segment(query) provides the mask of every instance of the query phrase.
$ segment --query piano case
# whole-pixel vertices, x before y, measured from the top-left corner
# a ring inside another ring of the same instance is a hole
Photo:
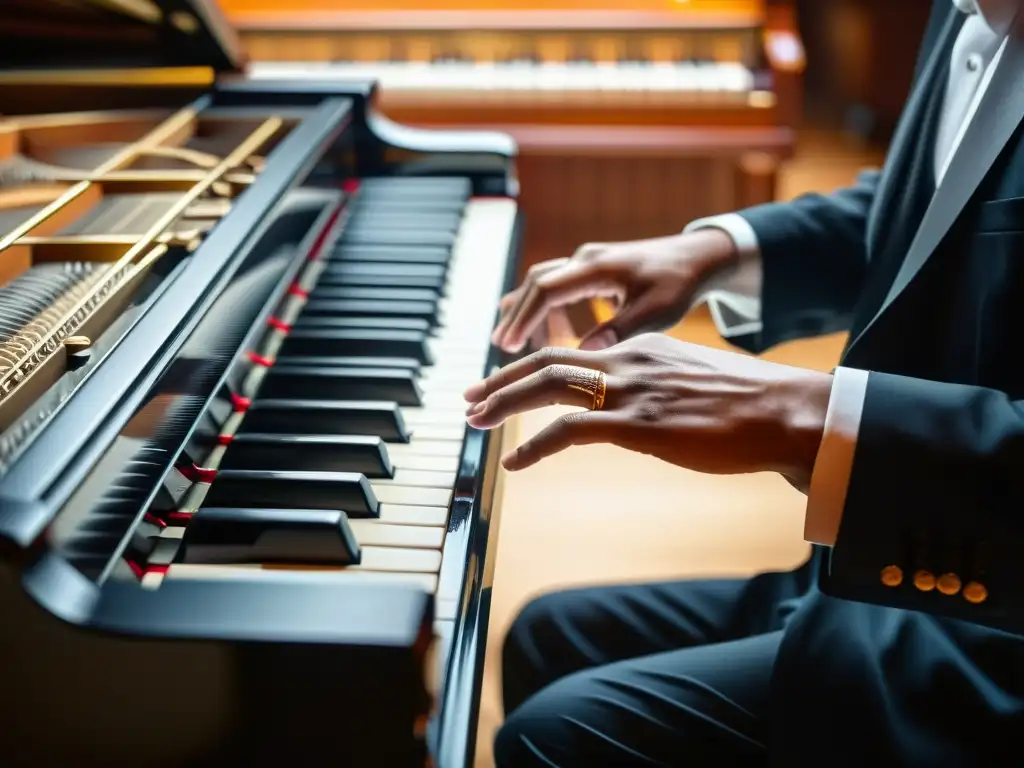
[[[0,627],[0,760],[5,765],[236,766],[272,760],[294,765],[462,767],[472,762],[496,529],[496,434],[466,430],[458,390],[500,362],[488,341],[498,296],[510,286],[521,239],[512,140],[498,133],[420,132],[378,115],[374,82],[249,81],[238,40],[213,3],[194,0],[7,0],[0,9]]]

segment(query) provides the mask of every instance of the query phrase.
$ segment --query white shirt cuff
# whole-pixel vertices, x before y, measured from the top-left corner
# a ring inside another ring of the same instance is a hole
[[[694,305],[706,303],[718,331],[723,338],[752,334],[761,331],[761,296],[762,274],[759,244],[756,233],[747,220],[734,213],[694,220],[684,229],[684,233],[706,228],[717,228],[728,234],[735,244],[739,255],[737,267],[710,280],[697,295]]]
[[[841,367],[835,370],[826,416],[824,433],[812,473],[806,511],[804,537],[808,542],[829,546],[835,545],[844,509],[868,382],[868,371]]]

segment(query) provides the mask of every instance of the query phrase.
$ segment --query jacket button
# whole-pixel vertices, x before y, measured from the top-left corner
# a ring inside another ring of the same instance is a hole
[[[960,591],[961,585],[961,579],[954,573],[945,573],[938,578],[936,585],[939,592],[945,595],[955,595]]]
[[[897,587],[903,582],[903,572],[901,568],[895,565],[889,565],[882,569],[881,574],[881,580],[882,584],[888,587]]]
[[[963,588],[963,595],[965,599],[974,604],[979,604],[985,601],[988,595],[986,587],[979,582],[971,581]]]
[[[932,572],[925,570],[917,570],[914,575],[914,586],[920,591],[925,592],[933,590],[936,585],[936,578]]]

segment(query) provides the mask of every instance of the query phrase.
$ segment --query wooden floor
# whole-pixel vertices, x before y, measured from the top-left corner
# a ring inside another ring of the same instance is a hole
[[[500,700],[500,648],[505,631],[521,606],[535,594],[574,585],[751,573],[798,565],[809,551],[802,539],[803,497],[777,476],[764,474],[719,478],[684,471],[650,458],[601,445],[574,449],[528,470],[506,476],[502,500],[502,513],[477,753],[477,768],[492,767],[491,741],[502,719]],[[879,153],[847,143],[837,134],[809,131],[801,136],[797,158],[786,169],[780,194],[785,199],[810,190],[827,191],[850,182],[860,168],[882,162]],[[771,351],[765,358],[827,371],[836,363],[844,338],[834,336],[788,344]],[[698,343],[723,347],[705,313],[698,313],[673,330],[673,335]],[[526,415],[515,426],[520,438],[541,428],[559,413],[553,408]]]

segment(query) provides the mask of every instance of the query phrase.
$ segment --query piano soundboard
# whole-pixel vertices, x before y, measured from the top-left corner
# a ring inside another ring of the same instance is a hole
[[[467,429],[462,391],[501,362],[488,341],[500,295],[511,285],[521,236],[511,140],[502,134],[414,130],[391,122],[373,111],[375,84],[221,77],[176,109],[165,106],[192,89],[166,85],[161,74],[104,76],[82,83],[63,73],[0,72],[0,101],[12,108],[0,121],[0,612],[5,689],[0,746],[7,764],[121,764],[222,767],[269,759],[363,766],[466,766],[472,762],[496,531],[500,434]],[[80,112],[59,109],[84,97],[151,103],[150,107]],[[0,31],[16,23],[0,14]]]

